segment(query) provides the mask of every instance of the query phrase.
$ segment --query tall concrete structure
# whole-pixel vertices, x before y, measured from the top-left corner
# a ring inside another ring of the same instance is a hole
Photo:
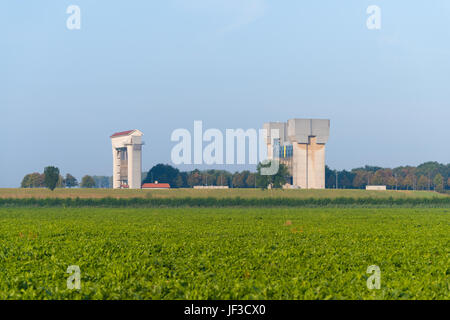
[[[122,188],[137,189],[141,189],[142,161],[142,146],[143,144],[142,139],[143,133],[138,130],[128,130],[130,131],[117,132],[110,136],[112,144],[113,162],[113,188],[118,189]]]
[[[273,122],[265,123],[263,128],[267,130],[266,144],[268,149],[267,152],[269,159],[276,159],[287,166],[292,176],[292,185],[302,188],[309,189],[325,189],[325,145],[328,141],[330,125],[330,120],[314,119],[290,119],[287,123],[279,122]]]

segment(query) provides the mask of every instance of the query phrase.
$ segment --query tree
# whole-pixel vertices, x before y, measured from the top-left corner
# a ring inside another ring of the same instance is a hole
[[[219,186],[228,186],[230,185],[229,181],[230,177],[230,173],[226,171],[217,171],[216,181],[216,185]]]
[[[433,181],[435,188],[436,191],[441,192],[444,190],[444,180],[441,174],[437,173],[439,174],[436,174],[433,180]]]
[[[390,176],[391,178],[392,176],[392,170],[388,169],[381,169],[377,171],[376,171],[372,179],[372,184],[375,185],[389,185]]]
[[[423,190],[427,189],[427,188],[429,184],[429,182],[427,178],[423,175],[421,175],[418,181],[417,185],[418,189]]]
[[[433,162],[429,161],[417,166],[416,171],[417,176],[423,175],[427,177],[433,177],[440,173],[441,175],[445,174],[446,169],[445,166],[437,162]]]
[[[53,191],[56,187],[58,183],[60,177],[60,173],[58,168],[53,166],[49,166],[44,168],[44,182],[46,187]]]
[[[21,187],[24,188],[36,188],[45,187],[44,180],[44,175],[36,172],[35,173],[27,174],[23,179],[21,183]]]
[[[248,176],[251,173],[248,171],[244,171],[240,173],[238,172],[237,172],[234,174],[233,175],[232,181],[234,189],[235,188],[245,188],[247,187],[246,180]]]
[[[92,176],[86,175],[82,178],[82,180],[80,186],[83,188],[94,188],[95,186],[95,181]]]
[[[255,173],[251,173],[247,176],[247,180],[246,178],[245,182],[248,188],[255,188],[256,182],[256,175]]]
[[[355,175],[356,174],[354,179],[353,180],[353,187],[358,188],[364,188],[367,184],[368,179],[367,178],[367,174],[366,172],[361,170],[354,171]]]
[[[187,180],[187,184],[191,187],[195,186],[202,185],[202,178],[199,170],[196,169],[189,173]]]
[[[267,189],[270,185],[271,188],[281,188],[287,182],[289,177],[289,173],[288,169],[285,165],[280,163],[278,170],[274,175],[262,175],[261,172],[263,168],[267,168],[271,166],[271,162],[265,164],[259,163],[257,167],[257,186],[263,189]]]
[[[110,188],[111,184],[110,183],[110,177],[106,176],[92,176],[95,182],[95,187],[100,188]]]
[[[184,180],[182,175],[180,173],[176,178],[174,182],[174,187],[178,188],[182,188],[184,185]]]
[[[336,184],[336,173],[333,169],[332,171],[326,164],[325,169],[325,187],[331,189],[331,188],[335,188]]]
[[[27,176],[26,174],[22,180],[21,184],[21,188],[32,188],[31,181],[31,174],[27,174]]]
[[[56,187],[61,188],[65,188],[65,180],[63,176],[61,175],[59,175],[58,181],[56,185]]]
[[[283,164],[281,164],[280,163],[278,172],[273,176],[272,187],[273,188],[282,188],[288,181],[289,175],[290,177],[289,172],[287,166]]]
[[[78,182],[76,178],[70,174],[68,173],[66,174],[65,183],[66,187],[70,188],[78,186]]]
[[[414,180],[415,176],[411,174],[408,174],[403,180],[402,184],[406,187],[407,190],[409,190],[409,188],[413,189],[414,184]]]
[[[340,188],[349,189],[347,188],[352,188],[354,179],[356,175],[355,173],[346,171],[347,170],[343,170],[343,171],[338,172],[338,187]]]
[[[160,183],[167,183],[171,185],[171,186],[175,186],[177,183],[177,178],[180,174],[179,170],[169,165],[165,164],[158,164],[151,168],[147,174],[147,176],[144,180],[143,183],[152,183],[156,181]]]

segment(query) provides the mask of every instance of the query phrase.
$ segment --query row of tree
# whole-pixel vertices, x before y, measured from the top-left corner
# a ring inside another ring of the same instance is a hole
[[[240,172],[231,173],[224,170],[209,170],[201,171],[197,169],[189,172],[183,172],[167,164],[158,164],[150,169],[142,183],[152,183],[157,181],[163,183],[168,183],[175,188],[187,188],[197,186],[227,186],[231,188],[263,188],[269,185],[273,187],[280,187],[284,184],[289,181],[289,176],[287,168],[281,164],[277,174],[270,176],[264,176],[260,174],[261,165],[258,165],[257,172],[251,172],[247,170]]]
[[[369,185],[386,185],[388,189],[419,190],[431,190],[442,191],[450,188],[450,164],[445,165],[437,162],[426,162],[416,167],[410,166],[397,167],[392,169],[372,166],[367,166],[350,170],[333,170],[326,166],[325,171],[325,180],[326,188],[362,189]],[[157,164],[149,170],[142,183],[156,182],[168,183],[175,188],[187,188],[200,185],[207,186],[227,186],[231,188],[264,188],[270,185],[275,188],[280,187],[291,180],[287,168],[281,164],[277,174],[272,176],[261,175],[261,163],[257,168],[257,172],[246,171],[231,173],[224,170],[209,170],[201,171],[197,169],[187,172],[183,172],[167,164]],[[45,168],[43,173],[34,173],[28,174],[22,179],[21,188],[36,188],[47,187],[52,190],[57,187],[70,188],[79,186],[83,188],[110,188],[112,178],[105,176],[93,176],[85,175],[79,184],[75,177],[68,173],[63,177],[60,173],[58,168],[51,166]]]
[[[44,168],[44,173],[39,173],[37,172],[25,175],[21,183],[21,188],[48,188],[53,191],[56,188],[71,188],[79,186],[83,188],[92,188],[96,186],[96,183],[93,177],[88,175],[83,176],[80,184],[75,177],[69,173],[66,174],[65,177],[61,175],[59,169],[53,166],[49,166]]]
[[[401,166],[392,169],[372,166],[367,166],[350,170],[351,171],[341,170],[343,171],[332,170],[326,166],[326,188],[344,188],[348,189],[355,188],[357,189],[364,188],[368,185],[386,185],[388,189],[413,190],[431,190],[442,191],[446,189],[450,189],[450,164],[445,165],[437,162],[426,162],[416,167],[410,166]]]
[[[255,180],[256,174],[249,171],[237,172],[233,174],[224,170],[209,170],[201,171],[197,169],[189,172],[183,172],[167,164],[157,164],[149,170],[143,182],[144,183],[152,183],[157,181],[163,183],[168,183],[175,188],[185,188],[202,185],[205,186],[225,186],[241,188],[255,187]]]
[[[363,189],[368,185],[386,185],[388,189],[409,190],[431,190],[442,191],[450,188],[450,164],[445,165],[437,162],[426,162],[416,167],[410,166],[402,166],[391,169],[373,166],[367,166],[350,170],[333,170],[326,166],[325,171],[325,178],[326,188]],[[167,183],[176,188],[185,188],[199,185],[220,186],[228,186],[232,188],[248,188],[263,187],[268,185],[279,186],[291,181],[286,167],[281,165],[278,173],[274,176],[264,176],[260,175],[261,165],[258,165],[257,172],[246,171],[231,173],[224,170],[209,170],[201,171],[197,169],[189,172],[183,172],[167,164],[158,164],[148,172],[143,182],[162,182]]]

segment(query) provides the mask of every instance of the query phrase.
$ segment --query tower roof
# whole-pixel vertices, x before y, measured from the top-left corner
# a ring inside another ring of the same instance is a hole
[[[136,131],[140,131],[135,129],[133,130],[124,131],[120,132],[117,132],[110,136],[110,138],[118,137],[119,136],[123,136],[130,135]]]

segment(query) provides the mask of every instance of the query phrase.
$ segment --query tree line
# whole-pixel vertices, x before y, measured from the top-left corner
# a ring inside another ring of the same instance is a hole
[[[394,168],[385,168],[374,166],[368,166],[347,170],[333,170],[325,166],[325,182],[326,188],[363,189],[368,185],[386,185],[388,189],[399,190],[434,190],[439,191],[450,190],[450,164],[441,164],[437,162],[426,162],[416,167],[412,166],[402,166]],[[174,188],[190,188],[196,186],[227,186],[231,188],[265,188],[269,185],[274,188],[280,188],[285,184],[291,182],[287,167],[281,164],[277,174],[273,176],[264,176],[259,173],[263,166],[259,164],[255,173],[248,170],[232,173],[225,170],[210,169],[201,171],[197,169],[190,171],[182,171],[167,164],[157,164],[144,175],[143,183],[150,183],[155,182],[168,183]],[[68,172],[65,176],[61,175],[58,168],[50,166],[45,168],[43,173],[37,172],[25,175],[21,183],[21,188],[39,188],[46,187],[52,190],[57,187],[64,188],[80,187],[85,188],[112,188],[112,177],[104,176],[96,176],[84,175],[80,184],[75,177]]]
[[[445,165],[437,162],[426,162],[416,167],[412,166],[402,166],[391,169],[374,166],[367,166],[348,170],[333,170],[325,166],[325,182],[326,188],[354,189],[363,189],[368,185],[386,185],[388,189],[399,190],[434,190],[439,191],[450,190],[450,164]],[[158,164],[148,171],[143,183],[156,182],[168,183],[175,188],[187,188],[195,186],[227,186],[231,188],[257,188],[266,186],[270,184],[274,187],[280,187],[286,183],[290,183],[290,178],[286,167],[281,164],[278,174],[274,176],[264,176],[260,175],[261,164],[258,165],[256,172],[246,171],[232,173],[224,170],[216,170],[212,169],[201,171],[197,169],[185,172],[179,170],[167,164]]]
[[[373,166],[367,166],[353,169],[349,171],[343,170],[341,171],[333,170],[326,166],[326,188],[362,189],[369,185],[386,185],[388,189],[399,190],[435,190],[439,192],[450,189],[450,164],[441,164],[437,162],[426,162],[416,167],[412,166],[400,166],[392,169]]]
[[[96,182],[92,176],[86,175],[82,177],[81,184],[72,174],[68,173],[65,176],[65,177],[60,174],[59,168],[52,166],[48,166],[44,168],[44,173],[35,172],[30,174],[25,175],[21,183],[21,188],[48,188],[53,191],[56,188],[71,188],[75,187],[88,188],[92,188],[96,186]]]
[[[259,164],[257,168],[257,172],[252,172],[248,170],[232,173],[225,170],[217,170],[213,169],[201,171],[197,169],[189,172],[183,172],[167,164],[158,164],[149,170],[143,183],[153,183],[157,181],[163,183],[168,183],[175,188],[191,188],[195,186],[227,186],[230,188],[267,188],[269,185],[274,188],[281,188],[289,179],[289,175],[287,167],[282,164],[280,164],[277,174],[270,176],[261,175],[261,169],[265,166],[270,166],[270,163],[265,165]]]

